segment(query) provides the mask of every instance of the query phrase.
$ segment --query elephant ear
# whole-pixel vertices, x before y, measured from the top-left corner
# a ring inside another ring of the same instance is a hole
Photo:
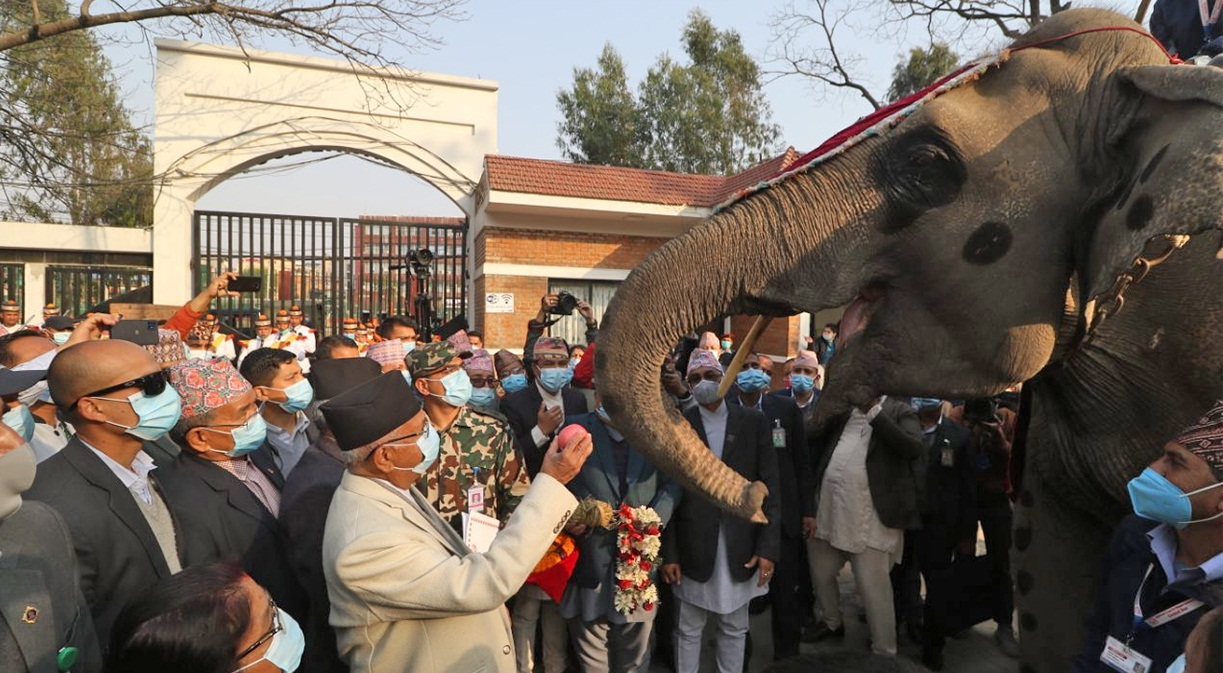
[[[1209,66],[1170,65],[1127,68],[1116,73],[1122,92],[1124,119],[1115,119],[1108,139],[1117,156],[1124,157],[1120,191],[1101,216],[1080,269],[1086,297],[1091,298],[1109,290],[1117,277],[1132,266],[1150,238],[1165,235],[1191,235],[1214,229],[1223,229],[1223,69]]]

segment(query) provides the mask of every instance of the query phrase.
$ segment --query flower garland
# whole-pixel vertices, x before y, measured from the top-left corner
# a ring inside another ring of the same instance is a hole
[[[613,606],[619,613],[628,616],[639,607],[650,612],[659,601],[658,592],[651,575],[659,560],[661,520],[653,508],[647,506],[633,507],[621,505],[616,514],[615,524],[617,531],[617,559],[615,572],[616,586]]]

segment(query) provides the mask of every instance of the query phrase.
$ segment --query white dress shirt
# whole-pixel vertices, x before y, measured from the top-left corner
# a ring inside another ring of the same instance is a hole
[[[82,439],[82,443],[101,459],[102,461],[133,495],[139,498],[147,505],[153,504],[153,496],[148,480],[148,475],[156,466],[152,458],[142,450],[137,453],[130,469],[120,464]]]
[[[555,393],[550,393],[536,382],[535,385],[541,396],[543,402],[548,408],[559,407],[561,410],[563,419],[565,412],[562,393],[563,388]],[[550,436],[544,434],[537,424],[531,431],[531,435],[536,447],[544,447],[550,440]]]

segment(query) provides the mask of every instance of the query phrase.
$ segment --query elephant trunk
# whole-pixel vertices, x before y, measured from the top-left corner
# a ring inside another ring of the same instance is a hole
[[[675,343],[693,329],[727,313],[794,314],[792,290],[802,268],[810,268],[812,248],[821,248],[816,216],[811,211],[810,184],[793,180],[744,200],[664,245],[642,263],[618,289],[607,310],[596,356],[596,378],[603,404],[621,432],[659,468],[677,480],[688,492],[702,495],[730,513],[758,522],[766,521],[761,508],[767,489],[761,482],[750,483],[714,455],[678,412],[661,386],[660,371]],[[813,228],[805,232],[796,222],[805,222]],[[809,289],[813,280],[802,279]]]

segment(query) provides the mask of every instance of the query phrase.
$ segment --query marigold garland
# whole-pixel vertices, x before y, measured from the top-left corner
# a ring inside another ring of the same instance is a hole
[[[615,524],[617,532],[617,559],[615,573],[616,583],[614,601],[615,610],[624,615],[630,615],[639,607],[647,611],[653,610],[659,599],[657,589],[652,578],[652,572],[659,564],[661,520],[654,508],[646,506],[632,507],[622,504],[616,513]]]

